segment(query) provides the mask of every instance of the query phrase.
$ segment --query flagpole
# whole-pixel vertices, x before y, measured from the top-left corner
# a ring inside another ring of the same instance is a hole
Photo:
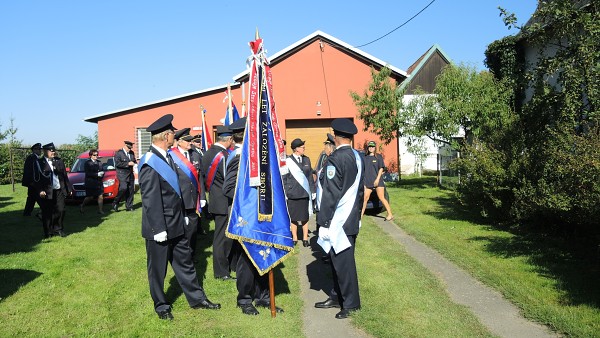
[[[271,317],[274,318],[276,317],[275,296],[274,285],[274,278],[273,269],[275,268],[273,268],[269,270],[269,285],[270,303]]]
[[[227,88],[228,106],[228,115],[230,116],[230,120],[229,123],[233,123],[233,114],[232,105],[232,101],[230,85],[228,82]]]

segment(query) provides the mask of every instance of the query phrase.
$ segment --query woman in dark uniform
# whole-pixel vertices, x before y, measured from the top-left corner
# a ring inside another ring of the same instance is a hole
[[[367,146],[367,150],[365,152],[365,175],[364,182],[365,186],[364,195],[364,200],[362,214],[365,212],[366,206],[371,194],[374,190],[385,208],[387,213],[386,221],[390,221],[394,218],[389,203],[385,197],[385,185],[382,177],[384,166],[384,162],[382,156],[376,153],[376,144],[374,141],[370,141]]]
[[[85,178],[85,186],[86,196],[80,206],[80,212],[83,213],[85,204],[95,198],[97,199],[98,207],[98,214],[104,214],[103,209],[103,193],[104,189],[102,180],[104,173],[102,170],[102,163],[98,159],[98,149],[93,149],[89,151],[90,160],[89,158],[84,164]]]

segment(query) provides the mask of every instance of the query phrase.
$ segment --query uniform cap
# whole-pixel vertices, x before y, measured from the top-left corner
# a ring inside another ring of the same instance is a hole
[[[334,136],[329,133],[327,133],[327,140],[323,143],[326,144],[335,144],[335,141]]]
[[[196,134],[198,135],[194,135],[192,139],[192,141],[201,141],[202,137],[202,135],[200,134]]]
[[[42,149],[47,150],[56,150],[55,146],[53,142],[49,143],[43,146]]]
[[[345,118],[337,118],[332,121],[331,126],[334,131],[334,134],[348,138],[350,138],[358,132],[356,125],[350,120]]]
[[[134,144],[133,142],[127,140],[123,142],[127,145],[131,145],[130,146]]]
[[[234,133],[236,133],[245,130],[247,117],[242,117],[244,118],[240,118],[232,123],[228,126],[230,130]]]
[[[189,135],[190,128],[182,128],[184,129],[177,130],[174,135],[174,137],[176,140],[180,139],[185,136],[188,135]]]
[[[218,136],[230,136],[232,135],[231,131],[228,126],[217,126],[217,128],[216,132]]]
[[[166,114],[158,119],[145,129],[153,135],[158,134],[164,131],[169,130],[175,130],[176,128],[172,125],[173,115],[171,114]]]
[[[298,138],[297,138],[292,141],[291,146],[292,150],[305,144],[305,142]]]
[[[31,146],[31,150],[37,149],[41,149],[42,147],[41,143],[35,143],[35,144]]]

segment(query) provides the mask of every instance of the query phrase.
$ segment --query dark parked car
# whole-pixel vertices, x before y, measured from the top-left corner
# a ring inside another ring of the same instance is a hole
[[[114,156],[116,152],[115,150],[98,150],[99,155],[98,159],[102,164],[102,169],[105,173],[103,177],[104,194],[103,195],[105,200],[111,200],[115,198],[118,192],[119,182],[117,178],[115,165],[114,164]],[[71,200],[82,200],[85,196],[85,189],[84,185],[85,177],[85,172],[84,167],[85,163],[89,158],[89,152],[86,151],[80,154],[73,165],[70,169],[68,174],[69,180],[73,188],[73,195],[67,198]]]
[[[379,199],[376,192],[374,190],[371,194],[366,207],[365,212],[367,212],[371,214],[377,214],[381,213],[383,209],[383,205],[381,201]],[[389,196],[386,188],[384,192],[384,194],[385,198],[389,201]]]

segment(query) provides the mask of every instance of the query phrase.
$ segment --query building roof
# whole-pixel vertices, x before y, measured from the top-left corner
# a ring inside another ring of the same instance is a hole
[[[303,38],[274,54],[269,59],[270,64],[273,65],[280,62],[293,53],[318,39],[323,39],[341,48],[354,56],[381,67],[387,66],[391,69],[393,76],[405,78],[409,75],[404,71],[359,49],[354,47],[349,44],[319,30]],[[246,70],[232,77],[234,81],[239,82],[248,76],[249,72],[250,71]]]
[[[332,36],[320,31],[315,32],[298,41],[279,51],[269,58],[271,66],[282,61],[293,53],[318,39],[322,39],[356,57],[363,60],[368,63],[383,67],[387,65],[392,70],[392,76],[399,78],[403,80],[409,76],[406,72],[383,61],[340,40]],[[115,115],[121,115],[150,108],[153,106],[159,106],[192,98],[201,96],[214,91],[222,91],[227,88],[227,84],[223,85],[164,99],[100,114],[84,118],[83,121],[87,122],[96,123],[100,120]],[[232,77],[236,83],[230,87],[239,86],[241,81],[248,76],[248,69]]]
[[[426,64],[428,59],[437,52],[451,65],[452,61],[449,57],[441,48],[438,44],[435,44],[431,47],[409,67],[407,72],[408,76],[407,80],[402,82],[400,86],[401,90],[408,86],[411,80],[422,68]]]

